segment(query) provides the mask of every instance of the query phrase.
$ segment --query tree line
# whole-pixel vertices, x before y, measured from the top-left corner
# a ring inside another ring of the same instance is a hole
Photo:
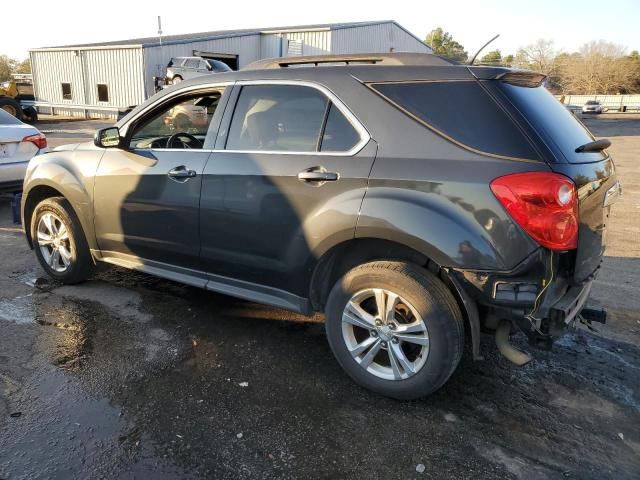
[[[29,58],[23,61],[19,61],[15,59],[11,58],[6,55],[0,55],[0,82],[4,82],[10,80],[12,74],[25,74],[31,73],[31,63]]]
[[[531,70],[543,73],[548,76],[547,88],[557,94],[627,94],[640,93],[640,54],[636,49],[627,54],[623,46],[601,40],[586,43],[575,52],[564,52],[556,48],[552,40],[540,39],[534,43],[521,47],[513,54],[503,55],[500,50],[491,50],[476,60],[475,64],[512,67]],[[441,28],[431,30],[424,42],[431,47],[436,54],[460,62],[467,62],[470,56],[465,49],[452,35]]]

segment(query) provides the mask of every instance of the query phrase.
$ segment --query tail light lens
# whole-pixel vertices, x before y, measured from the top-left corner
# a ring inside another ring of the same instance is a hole
[[[577,248],[578,232],[578,203],[576,185],[568,178],[559,174],[547,172],[528,172],[508,175],[496,179],[491,182],[490,187],[494,194],[512,217],[536,242],[545,247],[557,251],[564,251]]]
[[[37,148],[42,149],[47,147],[47,141],[46,136],[40,133],[38,134],[25,137],[22,141],[25,142],[29,142],[34,144]]]

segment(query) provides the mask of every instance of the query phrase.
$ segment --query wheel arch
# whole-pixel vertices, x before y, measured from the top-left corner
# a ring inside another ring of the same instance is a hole
[[[32,179],[24,190],[22,201],[22,218],[24,231],[30,248],[33,248],[33,241],[30,230],[32,217],[36,206],[42,201],[48,198],[57,197],[61,197],[67,200],[73,212],[78,219],[82,228],[90,248],[93,249],[97,248],[90,218],[91,207],[92,203],[84,187],[78,182],[69,183],[68,181],[59,183],[51,181],[51,178],[60,178],[60,175],[54,176],[47,178],[39,178],[36,180]],[[70,175],[69,171],[64,170],[64,179],[68,180]],[[61,172],[49,172],[58,174]]]
[[[355,238],[335,245],[324,253],[318,260],[311,276],[309,292],[309,299],[314,311],[323,311],[331,289],[338,279],[350,270],[358,265],[374,261],[401,261],[413,264],[428,270],[439,278],[451,292],[463,314],[467,331],[472,343],[474,358],[479,358],[480,326],[476,303],[463,291],[461,286],[452,279],[447,268],[443,267],[425,254],[405,245],[389,240],[377,238]]]

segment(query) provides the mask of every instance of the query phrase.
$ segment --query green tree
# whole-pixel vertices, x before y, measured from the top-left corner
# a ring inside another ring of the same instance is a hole
[[[432,48],[433,52],[436,54],[449,59],[462,62],[467,60],[468,55],[464,48],[460,43],[453,39],[453,37],[449,32],[445,32],[440,26],[430,32],[425,39],[425,43]]]
[[[500,50],[494,50],[489,52],[481,58],[480,63],[490,65],[500,66],[503,62],[502,56]]]
[[[0,55],[0,82],[3,82],[9,80],[16,66],[16,61],[13,59],[5,55]]]
[[[18,63],[17,64],[13,73],[26,74],[30,74],[32,73],[31,64],[31,60],[28,58]]]
[[[514,55],[512,54],[508,54],[510,55],[506,55],[503,59],[503,65],[509,67],[510,67],[513,65],[514,59]]]

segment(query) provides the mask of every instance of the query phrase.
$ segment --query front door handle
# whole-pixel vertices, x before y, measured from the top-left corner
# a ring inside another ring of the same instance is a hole
[[[298,174],[298,179],[307,182],[318,182],[337,181],[339,178],[339,174],[336,172],[329,172],[323,167],[314,167],[314,168],[303,171]]]
[[[168,176],[173,179],[177,181],[185,181],[191,178],[195,178],[197,174],[196,171],[188,169],[184,166],[178,166],[168,172]]]

